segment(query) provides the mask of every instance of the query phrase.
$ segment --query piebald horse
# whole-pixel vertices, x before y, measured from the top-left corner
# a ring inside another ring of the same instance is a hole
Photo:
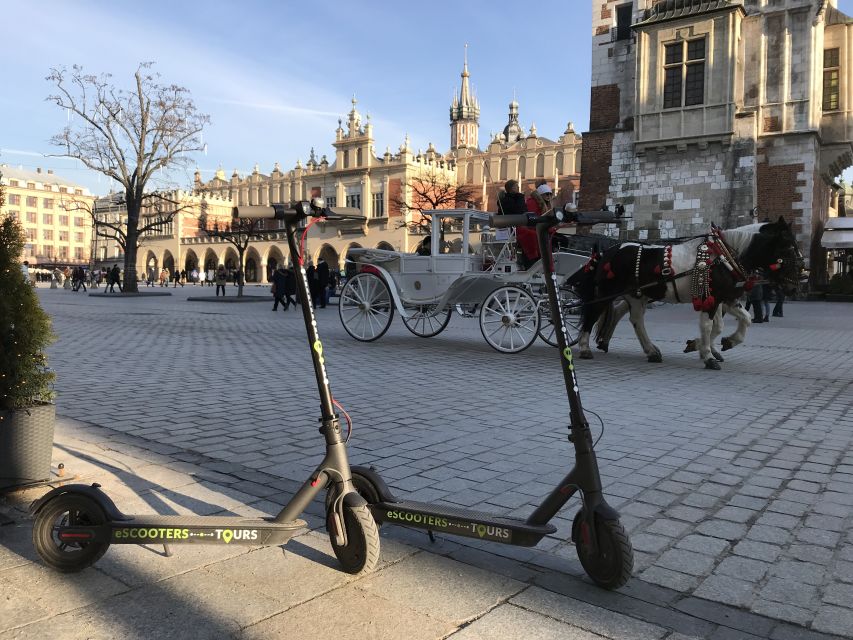
[[[649,362],[662,362],[661,352],[649,337],[644,324],[645,308],[650,301],[664,301],[672,303],[692,303],[699,314],[700,337],[696,343],[701,359],[709,369],[718,369],[723,358],[713,347],[714,340],[722,331],[722,311],[737,319],[737,330],[721,340],[723,352],[741,343],[752,320],[739,301],[753,281],[746,275],[762,269],[768,282],[791,290],[797,283],[803,264],[802,257],[790,226],[780,217],[777,222],[753,224],[724,231],[715,228],[707,235],[673,245],[649,245],[629,242],[610,249],[601,256],[594,254],[587,266],[572,281],[584,303],[583,324],[579,337],[580,358],[592,358],[589,342],[591,330],[597,324],[597,347],[606,352],[617,323],[627,312]]]

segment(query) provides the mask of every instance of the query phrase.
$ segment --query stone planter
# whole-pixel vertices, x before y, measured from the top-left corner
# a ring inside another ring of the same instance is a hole
[[[45,404],[11,411],[0,411],[0,491],[14,487],[41,482],[50,478],[53,440],[55,421],[55,404]]]

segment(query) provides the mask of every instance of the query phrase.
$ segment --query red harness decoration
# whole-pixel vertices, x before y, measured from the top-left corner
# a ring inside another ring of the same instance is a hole
[[[696,262],[693,270],[691,284],[691,292],[694,311],[705,311],[710,313],[717,303],[713,294],[711,272],[717,260],[714,256],[720,256],[721,248],[707,238],[706,241],[698,247]]]

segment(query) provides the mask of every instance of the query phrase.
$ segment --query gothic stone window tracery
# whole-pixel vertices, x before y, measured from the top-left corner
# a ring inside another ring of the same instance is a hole
[[[697,39],[676,42],[664,45],[664,80],[663,105],[665,109],[687,106],[700,105],[704,103],[706,40],[704,36]]]

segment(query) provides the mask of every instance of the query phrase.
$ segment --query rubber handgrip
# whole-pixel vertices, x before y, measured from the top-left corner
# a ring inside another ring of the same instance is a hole
[[[521,226],[527,226],[529,221],[529,216],[526,214],[516,214],[514,215],[496,215],[490,216],[490,224],[492,227],[499,228]]]
[[[237,218],[250,218],[254,219],[261,218],[276,218],[276,208],[272,206],[258,205],[247,205],[245,206],[233,207],[232,212],[232,217]]]

